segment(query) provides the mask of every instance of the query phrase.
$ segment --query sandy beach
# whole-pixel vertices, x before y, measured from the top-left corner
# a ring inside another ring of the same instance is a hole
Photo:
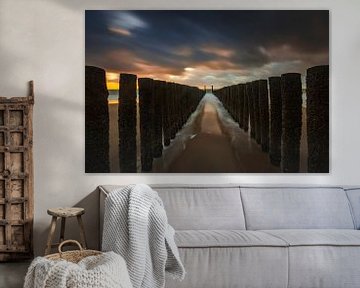
[[[230,143],[229,138],[223,133],[216,108],[211,103],[206,103],[200,116],[200,125],[199,134],[195,134],[186,144],[186,148],[170,166],[167,172],[184,173],[210,173],[214,172],[223,173],[231,172],[239,170],[235,155]]]
[[[204,102],[201,113],[199,113],[197,121],[194,121],[195,125],[199,125],[198,133],[187,141],[185,148],[171,164],[166,172],[179,173],[210,173],[214,172],[223,173],[245,173],[280,172],[280,168],[271,164],[267,153],[262,152],[260,146],[243,131],[239,127],[226,112],[221,104],[214,95],[207,95],[209,101]]]
[[[154,160],[152,172],[157,173],[281,173],[280,167],[271,164],[268,153],[264,153],[254,139],[251,139],[249,133],[241,130],[214,95],[209,92],[204,98],[188,121],[171,142],[169,146],[164,149],[162,157]],[[119,152],[118,142],[117,104],[109,104],[110,120],[110,164],[112,173],[120,172],[118,156]],[[300,152],[301,156],[300,163],[300,173],[305,173],[307,169],[306,117],[306,110],[304,107],[303,112],[303,122]]]

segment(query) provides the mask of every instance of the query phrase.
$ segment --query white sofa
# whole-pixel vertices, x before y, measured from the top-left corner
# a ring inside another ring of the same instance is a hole
[[[256,187],[232,185],[228,186],[173,186],[153,186],[163,200],[169,222],[176,230],[176,239],[187,274],[184,281],[178,282],[168,279],[165,288],[209,288],[246,287],[271,288],[322,288],[360,287],[360,230],[360,193],[360,188],[346,189],[339,187]],[[102,222],[104,198],[117,186],[100,186],[100,224]]]

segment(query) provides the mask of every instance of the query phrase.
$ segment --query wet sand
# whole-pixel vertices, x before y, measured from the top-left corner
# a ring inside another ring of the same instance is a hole
[[[199,116],[201,120],[199,134],[196,135],[186,143],[186,148],[170,166],[168,172],[182,173],[211,173],[215,172],[222,173],[227,173],[239,170],[234,152],[232,148],[228,137],[223,133],[216,109],[212,104],[206,103],[201,114]]]
[[[184,151],[178,157],[170,166],[168,172],[208,173],[216,172],[221,173],[245,173],[280,172],[280,168],[271,164],[267,153],[262,152],[260,146],[254,140],[250,139],[248,133],[241,131],[236,143],[231,143],[230,135],[226,134],[219,117],[218,112],[212,103],[205,103],[202,113],[197,117],[201,117],[200,124],[200,131],[195,137],[189,140]]]

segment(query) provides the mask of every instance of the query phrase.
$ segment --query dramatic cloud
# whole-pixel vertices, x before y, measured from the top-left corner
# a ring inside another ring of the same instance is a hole
[[[198,86],[211,85],[218,87],[291,72],[298,72],[304,74],[308,67],[329,63],[329,18],[328,11],[311,11],[301,10],[286,11],[282,10],[276,11],[245,11],[86,11],[86,64],[102,67],[108,72],[108,81],[114,83],[118,81],[118,77],[109,77],[115,73],[133,73],[141,77],[148,77]]]
[[[123,12],[121,13],[115,13],[110,19],[108,27],[109,31],[120,34],[120,35],[125,36],[131,36],[133,30],[146,28],[147,24],[138,17],[135,15],[129,12]]]

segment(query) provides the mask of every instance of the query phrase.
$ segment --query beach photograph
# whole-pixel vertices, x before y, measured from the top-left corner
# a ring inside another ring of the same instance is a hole
[[[85,173],[329,173],[329,10],[324,10],[85,10]]]

